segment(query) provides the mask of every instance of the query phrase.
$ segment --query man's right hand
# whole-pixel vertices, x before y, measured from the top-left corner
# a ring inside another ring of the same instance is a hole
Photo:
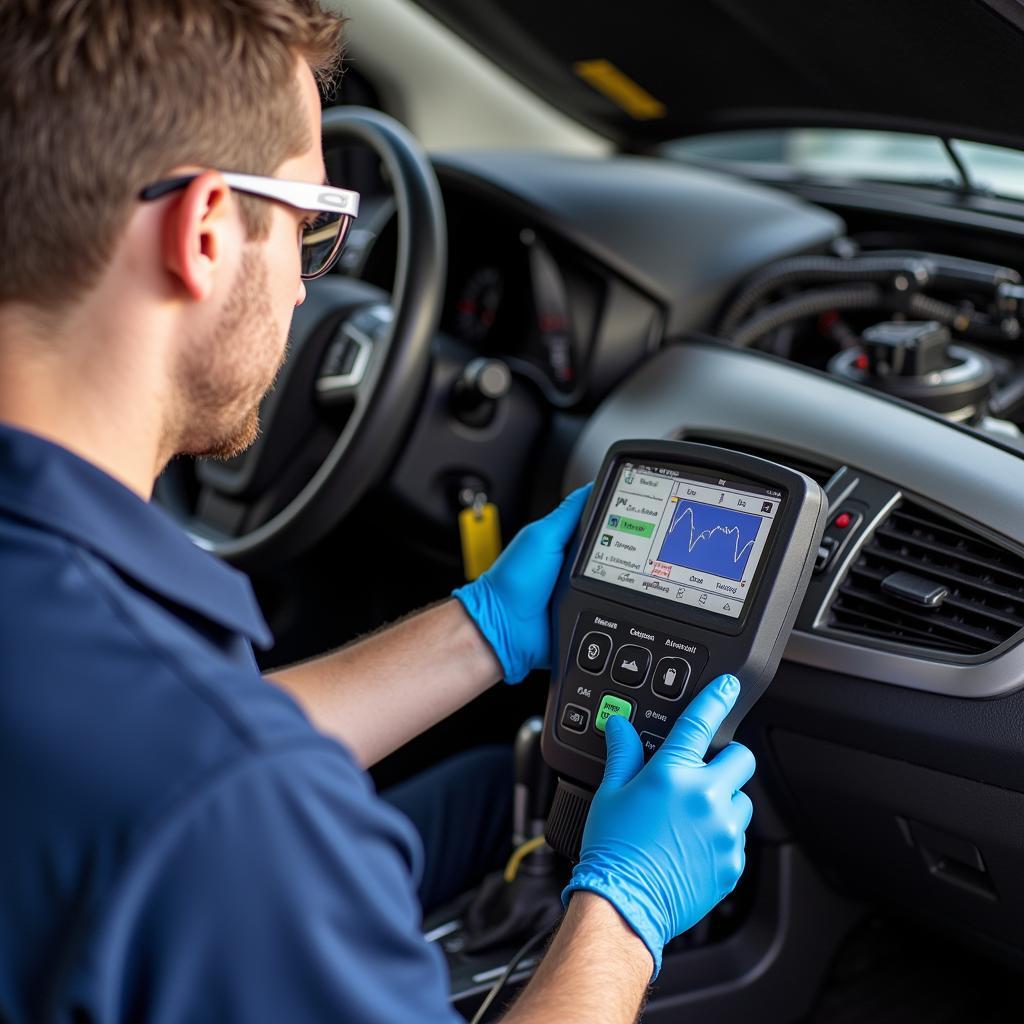
[[[654,960],[654,977],[660,969],[663,945],[704,917],[737,883],[745,863],[745,834],[754,807],[741,788],[755,772],[754,756],[745,746],[733,742],[707,764],[703,760],[712,739],[737,699],[741,685],[734,676],[724,675],[707,685],[694,699],[646,766],[643,762],[643,748],[634,727],[624,718],[613,715],[606,724],[607,759],[603,782],[594,797],[583,835],[581,858],[562,897],[566,904],[574,890],[589,890],[606,898],[646,945]]]

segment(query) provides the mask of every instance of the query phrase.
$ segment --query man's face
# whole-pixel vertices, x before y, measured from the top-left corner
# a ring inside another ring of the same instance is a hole
[[[259,427],[259,403],[273,383],[284,360],[292,311],[305,297],[305,288],[300,276],[299,234],[304,213],[268,200],[270,227],[266,238],[245,243],[237,271],[226,292],[211,330],[186,340],[173,378],[178,399],[175,418],[176,449],[181,453],[227,459],[240,453],[256,439]],[[276,178],[321,183],[325,176],[320,140],[320,101],[315,81],[306,63],[299,62],[297,77],[312,144],[306,152],[288,159],[273,173]]]

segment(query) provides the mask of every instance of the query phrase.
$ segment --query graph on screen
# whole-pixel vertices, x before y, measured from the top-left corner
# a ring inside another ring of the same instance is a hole
[[[658,557],[662,561],[710,573],[733,580],[741,580],[762,521],[759,516],[694,501],[678,501],[672,513],[672,518]]]

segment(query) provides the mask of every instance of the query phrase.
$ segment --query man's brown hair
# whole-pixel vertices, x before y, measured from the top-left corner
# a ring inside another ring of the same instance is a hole
[[[17,300],[50,308],[87,290],[102,273],[144,187],[177,166],[190,165],[269,175],[285,160],[312,146],[295,74],[296,58],[304,58],[321,79],[334,75],[340,59],[341,17],[323,11],[316,0],[0,0],[0,301]],[[260,237],[270,221],[265,202],[238,197],[249,237]]]

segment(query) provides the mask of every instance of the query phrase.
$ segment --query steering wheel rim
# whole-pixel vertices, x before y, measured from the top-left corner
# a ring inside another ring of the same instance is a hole
[[[367,145],[381,159],[393,190],[397,225],[397,260],[390,304],[394,315],[379,318],[380,333],[373,339],[373,351],[358,389],[353,389],[354,406],[335,442],[310,479],[284,505],[256,527],[230,536],[214,529],[184,503],[181,493],[165,481],[156,495],[199,545],[238,566],[269,565],[297,555],[323,537],[345,517],[392,461],[425,385],[432,341],[438,326],[445,289],[447,258],[446,222],[440,188],[427,156],[413,136],[397,120],[370,108],[348,106],[327,109],[322,116],[323,144],[354,141]],[[380,292],[359,282],[330,275],[307,284],[307,304],[322,311],[306,335],[323,334],[324,324],[333,319],[334,331],[371,306],[380,311]],[[230,472],[212,462],[204,467],[206,476],[225,481],[230,492]]]

